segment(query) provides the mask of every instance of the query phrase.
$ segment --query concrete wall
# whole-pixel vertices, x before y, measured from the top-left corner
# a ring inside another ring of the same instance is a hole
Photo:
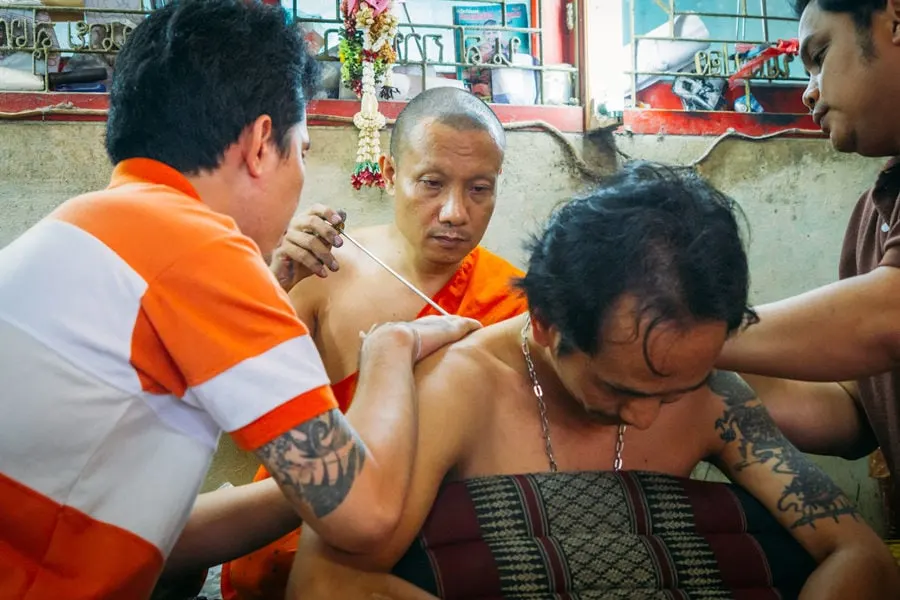
[[[881,163],[834,153],[823,140],[777,140],[761,143],[726,141],[717,147],[700,169],[718,187],[735,197],[746,211],[752,235],[750,250],[753,280],[752,291],[754,302],[771,301],[834,280],[844,223],[858,195],[870,184]],[[68,196],[106,185],[110,170],[102,148],[102,124],[0,123],[0,247],[7,243]],[[509,134],[509,153],[497,211],[484,243],[521,265],[523,257],[520,244],[524,232],[536,227],[554,206],[583,185],[572,171],[558,142],[544,133],[516,132]],[[314,148],[310,155],[303,203],[321,202],[348,210],[351,224],[362,225],[388,221],[392,210],[390,198],[373,189],[355,193],[347,182],[357,139],[352,129],[316,128],[312,133]],[[617,136],[618,149],[632,157],[686,164],[703,153],[712,140],[693,137]],[[865,460],[850,463],[834,459],[818,460],[860,506],[865,516],[879,529],[882,524],[874,482],[868,478]],[[225,481],[242,484],[252,476],[256,461],[236,450],[225,437],[204,488],[211,489]],[[613,154],[591,148],[590,159],[601,171],[613,168]],[[696,476],[714,478],[718,475],[703,466]],[[580,148],[581,138],[572,138]]]

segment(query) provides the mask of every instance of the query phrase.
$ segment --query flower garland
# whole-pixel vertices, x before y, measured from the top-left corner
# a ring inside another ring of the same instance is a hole
[[[393,46],[397,31],[398,20],[392,13],[393,0],[341,0],[341,7],[344,23],[339,49],[339,56],[342,64],[341,75],[344,85],[361,98],[361,109],[353,116],[354,124],[359,130],[359,143],[355,168],[350,182],[357,191],[362,185],[384,187],[384,182],[378,163],[381,152],[380,145],[380,131],[385,125],[386,119],[378,110],[376,87],[380,80],[382,87],[382,97],[389,100],[395,91],[391,84],[391,68],[396,60],[396,54]]]

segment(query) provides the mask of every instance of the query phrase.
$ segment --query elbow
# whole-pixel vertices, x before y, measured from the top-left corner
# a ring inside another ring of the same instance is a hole
[[[377,492],[371,488],[358,490],[335,511],[320,521],[315,528],[319,536],[327,545],[349,554],[368,554],[376,552],[389,542],[400,525],[405,496],[395,489],[386,494]]]
[[[374,504],[364,513],[364,517],[356,521],[358,526],[353,529],[352,534],[344,543],[337,545],[340,549],[353,554],[367,554],[376,552],[386,544],[393,536],[400,524],[403,505],[398,499],[393,499]]]

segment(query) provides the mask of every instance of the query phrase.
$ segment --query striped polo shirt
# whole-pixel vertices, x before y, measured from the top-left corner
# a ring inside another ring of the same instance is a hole
[[[160,162],[134,158],[116,166],[109,188],[69,200],[0,252],[0,516],[0,599],[110,599],[147,598],[188,516],[223,429],[244,449],[253,450],[300,424],[336,406],[323,365],[311,339],[261,257],[258,247],[239,231],[233,220],[208,208],[184,176]]]

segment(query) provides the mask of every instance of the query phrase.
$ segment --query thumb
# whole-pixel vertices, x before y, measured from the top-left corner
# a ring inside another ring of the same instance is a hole
[[[482,324],[477,320],[469,318],[463,317],[456,317],[455,319],[454,326],[461,330],[463,334],[482,328]]]

